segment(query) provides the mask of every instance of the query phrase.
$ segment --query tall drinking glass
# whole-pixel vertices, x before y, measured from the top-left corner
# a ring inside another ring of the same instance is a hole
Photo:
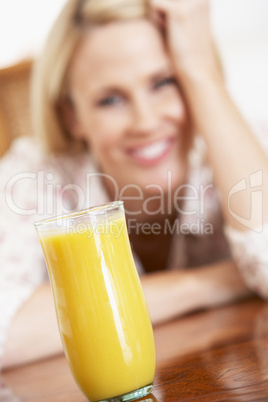
[[[114,202],[73,214],[37,222],[35,224],[46,261],[53,293],[59,329],[66,357],[73,375],[78,385],[89,401],[131,401],[148,394],[151,390],[155,371],[155,351],[153,333],[150,318],[130,247],[122,202]]]

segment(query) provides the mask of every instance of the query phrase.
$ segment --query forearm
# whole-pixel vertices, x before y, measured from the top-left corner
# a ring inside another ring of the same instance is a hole
[[[153,324],[159,323],[187,313],[201,309],[208,308],[238,300],[250,295],[250,291],[245,286],[233,261],[227,261],[190,270],[182,270],[166,271],[158,273],[146,275],[141,278],[142,284]]]
[[[183,270],[169,271],[143,276],[141,279],[153,325],[196,310],[215,306],[237,300],[250,294],[248,290],[244,285],[233,262],[223,262],[217,264],[193,270]],[[3,369],[53,355],[63,351],[58,331],[50,286],[46,284],[39,288],[17,314],[11,326],[6,344],[2,361]]]
[[[52,294],[49,283],[40,287],[19,311],[12,322],[5,347],[2,361],[3,369],[16,365],[22,364],[56,354],[62,351],[61,341],[59,335],[53,302]]]
[[[267,206],[268,200],[268,158],[248,126],[231,100],[221,80],[217,74],[203,74],[199,72],[193,73],[189,72],[182,80],[186,97],[188,101],[194,122],[197,130],[205,139],[208,149],[208,155],[215,174],[215,182],[221,193],[222,206],[226,221],[236,229],[245,230],[244,226],[239,223],[234,214],[250,220],[251,229],[268,221],[268,209],[263,207],[263,214],[252,214],[251,191],[262,190],[263,196],[259,203],[255,198],[254,210],[262,210],[262,204]],[[230,206],[228,202],[228,196],[233,187],[246,178],[246,190],[242,191],[235,190],[234,194],[230,197]],[[257,172],[261,172],[263,185],[252,188],[249,181],[253,179],[253,186],[258,182],[252,175]],[[230,214],[230,208],[234,215]]]

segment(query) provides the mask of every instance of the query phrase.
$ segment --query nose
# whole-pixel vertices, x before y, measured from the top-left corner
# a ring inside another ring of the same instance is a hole
[[[134,98],[132,105],[132,133],[137,136],[138,135],[144,136],[145,135],[149,135],[157,129],[158,125],[158,115],[156,105],[154,105],[152,101],[147,97],[143,94],[139,94]]]

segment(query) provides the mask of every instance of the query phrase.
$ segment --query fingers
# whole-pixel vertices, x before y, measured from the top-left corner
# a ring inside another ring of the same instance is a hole
[[[208,9],[209,5],[209,0],[148,0],[152,8],[153,9],[168,15],[176,15],[176,17],[183,20],[188,17],[194,12],[198,9],[204,8],[204,7]]]
[[[165,28],[165,15],[160,11],[156,10],[152,10],[150,17],[152,22],[161,29],[161,30]]]
[[[173,11],[174,11],[174,7],[177,6],[177,0],[176,2],[171,0],[149,0],[149,2],[152,8],[161,12],[165,13],[169,13]]]

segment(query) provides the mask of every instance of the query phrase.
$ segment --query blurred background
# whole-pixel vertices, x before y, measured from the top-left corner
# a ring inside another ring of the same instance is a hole
[[[241,111],[248,120],[268,121],[268,0],[211,0],[212,11],[211,16],[212,27],[215,38],[224,67],[228,89]],[[66,0],[48,0],[44,1],[28,0],[0,0],[0,70],[24,60],[37,56],[41,49],[48,31]]]

